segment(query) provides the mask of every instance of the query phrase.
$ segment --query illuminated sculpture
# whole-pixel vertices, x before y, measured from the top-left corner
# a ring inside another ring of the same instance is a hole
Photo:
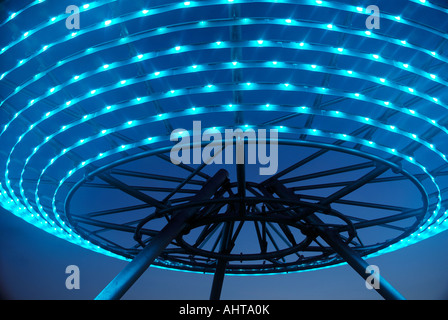
[[[30,223],[62,239],[103,254],[133,261],[98,298],[119,298],[148,265],[191,272],[216,273],[211,298],[219,298],[224,274],[264,274],[294,272],[332,266],[347,262],[366,278],[366,263],[360,259],[396,250],[446,230],[447,117],[446,58],[442,50],[448,34],[438,28],[446,21],[447,9],[425,0],[409,0],[405,8],[393,8],[386,1],[380,2],[381,29],[366,29],[367,6],[352,6],[349,1],[297,0],[257,1],[250,0],[154,1],[142,8],[137,0],[124,2],[105,0],[74,4],[79,11],[75,17],[54,1],[37,0],[13,12],[1,23],[1,154],[0,205]],[[178,128],[190,129],[193,121],[202,121],[203,128],[223,132],[227,128],[278,129],[279,171],[269,178],[253,174],[251,165],[173,165],[169,159],[171,131]],[[379,291],[385,298],[403,298],[385,282]],[[79,25],[69,29],[68,18],[78,19]]]

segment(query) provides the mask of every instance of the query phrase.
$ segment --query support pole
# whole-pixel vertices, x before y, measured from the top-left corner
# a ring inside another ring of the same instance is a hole
[[[238,196],[240,200],[239,203],[238,213],[241,217],[242,216],[246,215],[246,205],[245,201],[246,195],[246,184],[245,169],[245,165],[244,163],[242,164],[238,164],[236,165],[237,169],[237,178],[238,192]],[[244,149],[244,140],[243,143],[242,141]]]
[[[210,300],[220,300],[221,293],[226,269],[228,261],[225,259],[219,259],[216,268],[213,280],[211,293],[210,296]],[[221,239],[221,243],[220,252],[223,253],[228,253],[230,248],[229,241],[230,243],[231,233],[233,228],[231,223],[227,222],[224,227],[223,234]]]
[[[316,226],[316,230],[319,236],[343,259],[362,277],[367,281],[372,274],[366,272],[369,265],[358,253],[350,247],[342,240],[337,232],[330,230],[324,226],[324,222],[314,214],[310,214],[303,219],[311,224]],[[383,297],[388,300],[404,300],[404,297],[388,282],[384,278],[377,274],[375,275],[380,287],[374,289]],[[278,181],[271,183],[271,186],[277,195],[281,198],[292,200],[296,200],[297,198],[295,194]]]
[[[196,207],[190,207],[180,212],[176,213],[173,217],[161,231],[156,236],[152,238],[150,242],[103,290],[96,298],[96,300],[119,300],[135,282],[173,240],[183,231],[187,224],[188,220],[194,216],[199,209]],[[192,198],[191,202],[199,201],[211,198],[215,193],[224,183],[227,179],[229,173],[225,170],[219,170],[211,179],[207,181],[201,190]]]
[[[227,262],[227,261],[222,259],[218,261],[213,280],[211,293],[210,296],[210,300],[220,300],[223,284]]]

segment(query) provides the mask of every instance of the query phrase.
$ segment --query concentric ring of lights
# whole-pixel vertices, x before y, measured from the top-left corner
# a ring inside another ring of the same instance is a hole
[[[106,254],[113,254],[83,239],[62,220],[55,203],[58,194],[66,181],[76,176],[81,169],[124,151],[159,142],[169,140],[168,136],[149,137],[139,141],[106,150],[100,150],[96,156],[81,160],[62,177],[51,199],[52,211],[46,211],[40,202],[39,189],[45,173],[61,158],[77,148],[120,131],[163,120],[215,112],[254,111],[277,111],[294,112],[355,121],[416,141],[447,163],[446,155],[432,143],[394,124],[336,110],[317,110],[307,106],[276,105],[268,103],[264,105],[246,105],[196,106],[160,114],[144,119],[127,121],[117,127],[101,129],[96,135],[88,136],[62,149],[59,155],[52,158],[40,173],[34,194],[35,208],[30,202],[23,187],[24,177],[29,161],[46,145],[53,141],[55,137],[81,124],[107,113],[161,99],[169,99],[190,94],[204,94],[213,92],[239,90],[305,91],[325,95],[337,96],[343,99],[355,99],[398,111],[405,116],[420,119],[448,135],[448,130],[444,125],[410,108],[379,100],[362,93],[341,91],[337,89],[305,86],[292,83],[267,83],[207,84],[202,86],[179,88],[129,100],[112,106],[103,106],[95,112],[84,115],[76,121],[62,125],[61,129],[43,139],[26,158],[20,173],[19,187],[20,199],[10,184],[10,166],[16,147],[38,126],[45,121],[49,121],[57,114],[77,104],[106,92],[150,80],[196,72],[251,68],[293,69],[331,74],[360,79],[414,96],[448,110],[448,106],[438,98],[424,93],[417,88],[403,86],[388,79],[367,74],[354,70],[342,70],[316,64],[299,64],[287,61],[252,61],[244,60],[192,65],[163,70],[154,70],[150,74],[138,78],[124,79],[119,82],[92,89],[54,109],[44,111],[40,120],[33,123],[20,135],[8,154],[4,179],[0,186],[1,202],[4,207],[46,231],[85,247]],[[173,54],[238,47],[247,48],[257,47],[315,51],[362,58],[372,62],[385,64],[424,78],[434,83],[446,86],[447,82],[438,75],[423,70],[405,62],[384,58],[380,54],[362,52],[352,49],[300,42],[260,40],[234,42],[217,40],[216,42],[175,46],[162,51],[139,53],[136,57],[99,66],[95,69],[76,75],[57,86],[49,89],[20,108],[13,118],[4,125],[0,139],[23,113],[37,107],[41,101],[79,81],[87,80],[90,76],[154,58]],[[182,23],[151,30],[139,35],[132,35],[73,54],[18,86],[15,91],[1,101],[0,106],[22,90],[44,77],[46,73],[94,53],[148,38],[177,31],[183,31],[210,27],[260,25],[284,25],[320,29],[379,40],[425,53],[432,59],[446,63],[448,59],[434,51],[411,44],[406,41],[378,34],[373,31],[355,30],[327,23],[305,22],[288,18],[278,19],[259,17],[222,20],[206,20]],[[441,189],[437,182],[437,177],[432,176],[425,166],[411,155],[401,152],[393,147],[352,136],[348,133],[332,132],[316,128],[312,129],[295,128],[290,126],[265,126],[278,129],[292,141],[301,134],[354,142],[402,159],[417,168],[430,179],[436,200],[434,211],[414,234],[377,253],[391,251],[433,235],[447,228],[447,211],[441,216],[439,212],[442,200]],[[45,45],[39,50],[20,60],[18,64],[2,73],[0,81],[7,78],[10,74],[23,67],[31,60],[61,44],[65,44],[73,38],[120,23],[173,11],[197,8],[208,5],[213,6],[252,3],[248,0],[224,0],[220,1],[190,1],[149,8],[97,23]],[[58,15],[26,32],[19,38],[2,48],[1,54],[7,54],[10,49],[54,24],[66,19],[67,15]],[[362,8],[350,5],[336,4],[326,1],[303,1],[279,0],[275,3],[323,7],[355,13],[362,13]],[[429,32],[447,40],[448,35],[410,20],[382,12],[382,18]],[[15,22],[22,13],[45,1],[37,0],[10,16],[0,26]],[[81,6],[80,13],[99,8],[114,1],[97,1]],[[444,13],[448,11],[425,0],[412,0],[412,2]],[[272,1],[263,0],[255,2],[268,3]],[[226,127],[213,127],[223,131]]]

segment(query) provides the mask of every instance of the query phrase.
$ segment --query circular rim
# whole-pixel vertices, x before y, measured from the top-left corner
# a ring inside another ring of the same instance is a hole
[[[208,259],[208,263],[198,262],[189,264],[186,260],[178,259],[170,259],[168,254],[163,254],[154,265],[186,271],[209,272],[214,272],[214,265],[210,260],[226,259],[230,262],[226,270],[226,274],[266,274],[290,272],[306,270],[339,264],[343,261],[331,254],[331,248],[325,248],[322,257],[305,259],[301,262],[288,262],[281,266],[266,263],[267,259],[280,258],[293,254],[297,254],[311,244],[313,240],[307,236],[301,241],[295,245],[281,250],[263,253],[223,254],[195,248],[183,239],[184,235],[194,229],[210,224],[217,224],[229,222],[235,223],[242,220],[253,221],[267,221],[285,224],[299,229],[307,229],[311,227],[299,219],[293,219],[283,216],[276,216],[271,219],[258,216],[247,216],[243,219],[239,216],[227,216],[220,214],[211,218],[193,219],[187,228],[177,240],[179,247],[186,250],[185,255],[191,257],[197,255],[204,259]],[[382,243],[355,249],[364,257],[385,249],[407,237],[418,229],[422,221],[429,211],[429,196],[419,180],[394,163],[373,155],[365,154],[359,151],[339,146],[303,141],[295,141],[280,139],[279,146],[285,145],[325,149],[349,154],[385,165],[396,174],[406,177],[419,192],[422,198],[422,207],[414,210],[420,212],[420,216],[414,223],[399,236]],[[77,229],[77,224],[84,222],[79,215],[74,221],[70,211],[71,202],[77,191],[82,187],[84,183],[88,183],[105,172],[113,172],[114,168],[131,163],[136,160],[169,152],[168,148],[161,148],[138,153],[131,157],[118,160],[103,167],[95,169],[87,174],[71,188],[66,197],[65,204],[65,216],[68,222],[76,232],[93,244],[113,253],[132,260],[140,250],[123,251],[106,245],[83,231]],[[203,200],[191,203],[173,203],[172,207],[165,209],[158,210],[156,216],[149,214],[150,218],[169,216],[174,212],[191,207],[203,207],[207,205],[220,204],[228,205],[240,201],[236,197],[227,197],[220,199]],[[275,203],[313,207],[315,211],[322,211],[333,212],[335,216],[350,222],[343,214],[329,207],[320,207],[315,203],[300,200],[294,201],[274,198],[246,197],[247,203]],[[203,142],[195,145],[192,142],[192,147],[205,147],[207,143]],[[260,185],[247,181],[247,187],[255,187]],[[238,185],[234,182],[229,184],[228,188],[234,188]],[[140,221],[140,229],[149,221]],[[256,260],[260,261],[260,264],[248,263]],[[347,224],[346,231],[354,226]],[[137,231],[134,231],[134,240],[138,242],[136,238]],[[231,261],[238,262],[230,265]],[[146,206],[151,209],[151,204]],[[246,261],[245,265],[240,263]]]

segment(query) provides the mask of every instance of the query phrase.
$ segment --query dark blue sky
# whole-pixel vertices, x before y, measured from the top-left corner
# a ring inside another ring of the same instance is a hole
[[[55,140],[65,147],[110,128],[121,128],[122,122],[135,125],[122,129],[126,136],[110,135],[117,140],[89,142],[76,150],[82,160],[124,143],[170,134],[170,127],[191,129],[192,120],[204,120],[204,126],[234,126],[241,120],[255,126],[278,124],[292,129],[283,134],[289,138],[298,130],[316,128],[325,132],[352,133],[362,127],[369,127],[369,132],[362,131],[359,137],[401,151],[423,138],[430,120],[447,128],[446,109],[434,103],[428,108],[427,97],[410,95],[415,91],[429,92],[444,102],[446,87],[432,81],[427,72],[446,74],[446,65],[425,51],[436,50],[435,41],[441,41],[439,54],[446,57],[446,39],[437,34],[429,36],[406,23],[398,25],[399,15],[445,31],[447,18],[439,11],[429,18],[419,14],[418,2],[405,7],[406,1],[378,1],[383,12],[388,12],[392,18],[383,20],[381,34],[391,37],[391,41],[381,41],[364,33],[364,16],[355,12],[326,8],[297,6],[296,11],[284,5],[249,3],[243,6],[242,16],[255,19],[244,27],[241,35],[225,24],[219,26],[220,19],[230,19],[231,11],[198,7],[194,10],[157,14],[145,20],[142,9],[147,2],[153,6],[169,3],[163,0],[120,2],[84,13],[83,26],[109,23],[88,33],[73,33],[70,46],[64,42],[44,50],[41,45],[65,38],[68,33],[63,20],[50,26],[54,32],[28,33],[36,21],[63,14],[66,3],[49,1],[34,11],[30,10],[10,23],[0,39],[5,45],[20,36],[28,39],[8,49],[0,62],[2,68],[18,70],[6,74],[7,86],[0,86],[0,99],[9,96],[14,89],[36,75],[36,70],[53,68],[33,86],[14,94],[0,111],[0,124],[6,123],[28,101],[65,83],[48,101],[43,99],[20,116],[20,120],[38,123],[40,133],[15,143],[24,126],[16,120],[0,141],[0,174],[8,167],[13,189],[18,190],[17,182],[23,160],[38,142],[56,132]],[[126,262],[93,252],[55,237],[0,209],[0,299],[92,299],[125,267]],[[382,299],[375,291],[366,289],[363,279],[348,266],[273,276],[226,276],[221,299]],[[448,231],[411,246],[367,261],[379,267],[381,273],[406,299],[448,299]],[[189,273],[150,268],[125,295],[123,299],[208,299],[213,279],[211,275]],[[349,199],[414,208],[420,205],[420,198],[411,184],[370,185]],[[83,189],[71,212],[84,214],[110,206],[122,207],[124,196],[113,199],[113,193]],[[80,54],[78,58],[89,57],[54,69],[54,62],[67,59],[74,52],[88,52],[91,46],[126,39],[123,34],[138,35],[151,29],[149,38],[134,39],[130,48],[121,44],[89,55]],[[447,154],[447,136],[431,134],[431,148],[420,147],[414,156],[431,170],[438,168],[439,158],[433,162],[433,146]],[[305,174],[348,165],[353,158],[328,153],[312,163],[313,168],[298,168]],[[61,151],[42,148],[27,166],[30,180],[36,181],[42,163],[52,162]],[[80,290],[68,290],[65,286],[67,265],[77,265],[80,270]],[[204,17],[214,22],[209,27],[169,29],[163,27],[180,20],[201,22]],[[240,101],[248,106],[270,106],[269,112],[241,108],[244,117],[238,121],[228,105]],[[307,153],[298,147],[296,155],[284,149],[279,165],[285,168],[303,158]],[[153,173],[168,172],[175,178],[177,168],[152,165],[153,157],[139,168],[129,167]],[[382,217],[367,209],[354,206],[342,212],[365,219]],[[60,159],[46,174],[58,182],[68,170]],[[103,117],[86,115],[100,114],[104,108],[128,100],[135,104],[132,108],[121,108]],[[184,117],[173,116],[166,127],[155,117],[185,109],[191,113]],[[160,75],[160,70],[174,73],[149,80],[153,86],[150,90],[140,82],[132,83],[123,79],[144,79]],[[237,41],[247,47],[238,58],[237,45],[230,50],[215,49],[222,41],[227,45]],[[31,59],[18,69],[16,58],[26,58],[36,47],[42,60]],[[48,117],[55,105],[65,105],[70,113],[59,112],[46,121],[41,121],[41,113]],[[363,41],[356,35],[335,30],[351,20],[350,27],[360,31]],[[241,63],[241,78],[222,66],[231,62]],[[303,105],[319,110],[316,114],[285,109],[284,105],[298,107]],[[114,18],[134,11],[142,16],[126,23]],[[345,148],[372,152],[370,148],[351,142]],[[71,105],[67,100],[89,93],[93,96]],[[49,196],[53,186],[42,183],[38,192]],[[76,123],[83,117],[79,124],[62,133],[61,124]],[[295,22],[314,21],[318,23],[311,29]],[[387,231],[380,234],[373,230],[367,237],[388,237]],[[21,8],[17,1],[6,1],[11,10]],[[388,147],[372,153],[385,159]],[[5,161],[14,144],[13,160],[9,166]],[[439,180],[446,200],[446,176]],[[274,18],[269,24],[257,19],[264,15]],[[84,73],[93,73],[81,81],[72,80]],[[399,129],[408,134],[398,139],[394,130]],[[248,182],[261,178],[248,171]],[[211,176],[217,171],[216,167],[203,169]],[[382,85],[386,79],[398,82],[393,86]],[[25,194],[34,199],[35,192],[28,187]],[[430,204],[435,205],[435,192],[428,186],[428,192],[433,192]],[[351,77],[353,70],[369,77]],[[346,116],[339,118],[330,113],[339,111]],[[369,99],[356,99],[362,91]],[[43,199],[44,206],[51,207],[50,199]],[[404,109],[385,108],[391,103]],[[93,90],[116,86],[112,91]],[[190,110],[206,108],[197,115]],[[408,72],[422,68],[410,78]],[[315,141],[328,141],[316,134]],[[140,96],[144,97],[142,104],[134,102]],[[3,16],[10,16],[12,11],[2,11]],[[422,173],[410,167],[412,175]],[[160,97],[154,105],[149,98]],[[415,110],[425,118],[414,117]],[[411,131],[420,135],[410,139]],[[65,199],[56,199],[58,207]],[[117,61],[118,68],[108,68]],[[310,190],[312,196],[321,189]],[[210,83],[216,86],[207,92]],[[275,67],[279,61],[284,68]],[[371,120],[382,123],[374,126]],[[264,40],[266,47],[259,49]],[[343,0],[334,3],[349,3]]]
[[[38,229],[2,210],[0,214],[0,286],[2,298],[7,299],[93,299],[125,266],[126,262],[98,254],[61,240]],[[222,299],[361,299],[382,299],[377,293],[366,289],[362,278],[346,265],[329,269],[284,275],[268,276],[227,276],[224,283]],[[434,237],[392,253],[368,260],[368,262],[379,266],[382,275],[408,299],[448,299],[448,255],[446,251],[448,244],[448,231]],[[187,273],[150,268],[136,283],[122,299],[208,299],[213,276]],[[65,268],[73,263],[80,268],[80,290],[66,290],[65,285],[66,276]]]

